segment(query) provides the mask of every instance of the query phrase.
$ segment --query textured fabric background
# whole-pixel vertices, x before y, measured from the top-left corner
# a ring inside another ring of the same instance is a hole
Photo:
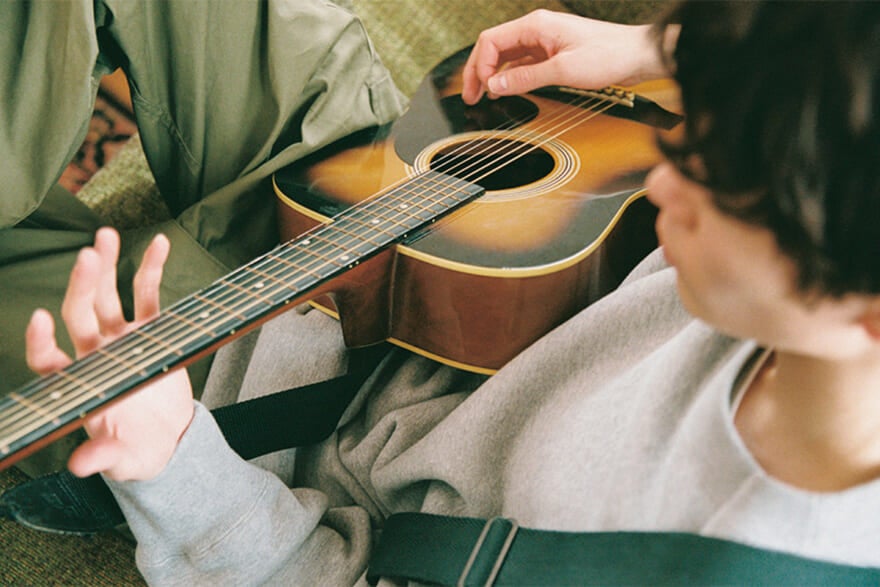
[[[558,10],[574,10],[591,16],[624,22],[648,21],[664,2],[624,0],[443,0],[433,2],[418,0],[348,0],[348,4],[362,16],[377,49],[403,91],[411,93],[433,65],[450,53],[473,42],[482,29],[542,7]],[[112,533],[89,537],[51,535],[31,530],[0,519],[0,585],[62,585],[111,586],[144,584],[134,566],[133,547],[122,534]],[[121,227],[137,225],[146,218],[159,218],[167,214],[157,194],[136,136],[79,191],[79,196],[111,223]],[[0,491],[24,479],[15,469],[0,473]]]

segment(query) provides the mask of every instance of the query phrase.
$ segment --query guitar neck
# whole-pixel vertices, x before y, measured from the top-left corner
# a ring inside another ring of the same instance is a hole
[[[431,170],[409,179],[338,215],[330,222],[276,248],[173,305],[146,324],[64,368],[21,387],[0,400],[0,463],[4,468],[25,456],[59,431],[75,428],[84,415],[161,375],[186,364],[290,305],[305,301],[314,290],[418,230],[484,193],[480,186]]]

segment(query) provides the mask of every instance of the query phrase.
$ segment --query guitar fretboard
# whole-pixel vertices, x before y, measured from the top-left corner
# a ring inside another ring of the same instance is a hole
[[[35,380],[0,399],[0,457],[6,458],[109,401],[178,366],[294,301],[301,301],[309,292],[483,193],[480,186],[434,171],[428,171],[341,213],[333,221],[276,248],[166,309],[150,322],[52,374]]]

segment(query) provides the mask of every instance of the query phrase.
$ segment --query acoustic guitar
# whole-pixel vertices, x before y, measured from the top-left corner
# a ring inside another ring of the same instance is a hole
[[[386,340],[458,367],[491,374],[542,335],[612,289],[642,256],[654,247],[653,210],[643,196],[643,176],[660,158],[655,146],[655,133],[674,127],[681,119],[647,98],[622,90],[583,91],[551,87],[523,97],[487,100],[469,108],[459,99],[460,73],[466,50],[439,64],[419,88],[407,113],[392,125],[355,134],[276,174],[273,181],[280,203],[283,244],[166,309],[147,324],[50,375],[39,378],[0,399],[0,467],[5,467],[80,425],[82,416],[169,371],[186,365],[281,312],[307,301],[340,318],[346,344],[357,347]]]

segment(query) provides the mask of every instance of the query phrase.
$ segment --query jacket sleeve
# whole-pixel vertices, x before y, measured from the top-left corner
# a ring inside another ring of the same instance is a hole
[[[268,583],[293,585],[338,584],[355,584],[365,571],[370,550],[370,519],[364,510],[353,507],[328,510],[326,497],[321,492],[307,489],[290,490],[274,475],[243,460],[229,447],[208,410],[197,403],[195,417],[168,466],[157,478],[144,482],[108,482],[116,497],[138,542],[136,552],[137,564],[148,583],[158,585],[255,585]]]
[[[0,203],[0,228],[12,226],[32,212],[40,203],[75,154],[87,132],[100,77],[110,71],[100,59],[96,35],[95,4],[92,0],[72,0],[65,2],[30,2],[22,0],[4,0],[0,5],[0,20],[3,30],[0,43],[0,183],[4,190]]]

